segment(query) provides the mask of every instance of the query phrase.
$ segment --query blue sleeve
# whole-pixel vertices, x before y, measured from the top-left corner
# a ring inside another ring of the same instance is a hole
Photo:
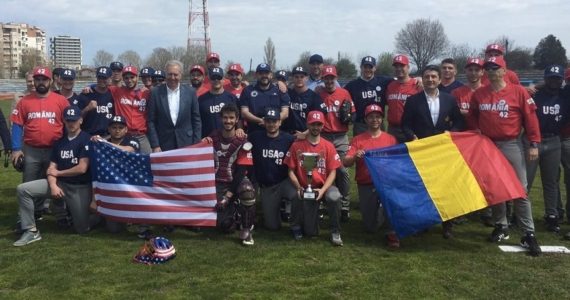
[[[287,108],[290,104],[290,97],[288,93],[283,93],[279,90],[278,92],[280,96],[280,106],[282,107],[287,106]]]
[[[12,126],[12,149],[13,151],[17,151],[21,150],[22,145],[23,129],[22,125],[16,124],[14,123]]]

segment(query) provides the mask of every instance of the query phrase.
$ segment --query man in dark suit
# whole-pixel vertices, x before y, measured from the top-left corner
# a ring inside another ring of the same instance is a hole
[[[148,108],[148,136],[153,152],[157,152],[175,149],[194,144],[201,140],[201,122],[197,97],[195,89],[180,83],[183,67],[182,63],[173,59],[166,64],[166,83],[153,88],[151,92],[151,99]]]
[[[465,122],[461,114],[454,97],[444,92],[439,92],[438,87],[441,81],[439,66],[429,65],[422,71],[422,79],[424,91],[409,97],[404,107],[404,112],[402,118],[402,128],[408,140],[413,140],[427,137],[442,133],[446,131],[460,131],[465,129]]]

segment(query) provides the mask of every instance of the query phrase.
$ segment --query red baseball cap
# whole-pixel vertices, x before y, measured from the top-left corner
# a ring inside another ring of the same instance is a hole
[[[207,55],[206,63],[207,62],[208,62],[213,59],[218,59],[216,60],[220,61],[220,57],[218,53],[212,52]]]
[[[368,105],[365,110],[365,117],[369,115],[368,114],[375,112],[379,112],[382,116],[383,115],[383,111],[381,107],[380,106],[375,104],[370,104],[372,105]]]
[[[52,73],[50,69],[46,67],[38,66],[40,67],[35,67],[33,70],[33,77],[41,76],[46,77],[49,79],[52,79]]]
[[[338,77],[336,67],[333,65],[327,65],[323,67],[323,72],[322,77],[331,76]]]
[[[465,68],[469,67],[471,65],[478,65],[479,67],[483,67],[484,61],[483,59],[476,57],[470,57],[469,59],[468,57],[466,64],[465,63]]]
[[[489,57],[489,58],[485,60],[484,67],[485,67],[488,65],[493,64],[506,69],[506,63],[503,56],[497,56],[495,57]]]
[[[190,73],[191,73],[196,70],[200,71],[204,76],[205,72],[204,68],[200,65],[193,65],[190,69]]]
[[[566,69],[564,74],[564,78],[567,80],[568,79],[570,79],[570,67]]]
[[[398,54],[400,55],[396,55],[393,59],[393,61],[392,65],[399,64],[405,65],[409,65],[409,58],[405,55]]]
[[[244,73],[242,66],[239,64],[234,64],[230,65],[228,69],[228,73],[232,71],[235,72],[237,72],[241,74],[245,74]]]
[[[125,66],[122,71],[123,73],[123,75],[127,73],[134,74],[132,75],[138,76],[138,69],[134,66]]]
[[[308,114],[307,120],[307,124],[320,123],[324,124],[325,120],[325,116],[324,116],[323,112],[319,111],[310,111]]]
[[[502,45],[498,44],[494,43],[496,44],[492,44],[488,45],[485,51],[485,53],[489,53],[487,52],[494,50],[498,51],[503,55],[505,51],[504,47]]]

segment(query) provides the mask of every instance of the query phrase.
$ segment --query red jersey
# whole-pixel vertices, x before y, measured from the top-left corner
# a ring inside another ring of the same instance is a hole
[[[343,88],[337,87],[333,93],[330,93],[324,89],[320,89],[320,93],[319,94],[323,101],[326,107],[325,121],[323,129],[323,132],[328,133],[346,133],[348,130],[348,124],[344,124],[340,121],[339,116],[339,110],[343,103],[346,101],[350,102],[351,106],[351,111],[353,114],[356,110],[354,104],[350,95],[348,91]]]
[[[64,97],[51,91],[46,98],[38,98],[35,92],[25,96],[20,100],[11,114],[11,118],[12,123],[23,126],[23,142],[28,145],[35,147],[39,147],[43,148],[52,147],[55,141],[62,137],[63,133],[63,112],[65,108],[69,106],[69,101]]]
[[[109,89],[112,95],[114,101],[116,114],[125,117],[127,123],[128,131],[132,134],[146,134],[147,130],[147,109],[146,111],[147,104],[150,99],[150,90],[147,89],[143,91],[137,88],[133,89],[129,89],[125,87],[120,87],[110,86]]]
[[[308,140],[298,140],[293,143],[286,155],[284,162],[288,167],[288,168],[293,170],[301,186],[305,188],[308,186],[307,173],[302,167],[302,153],[307,152],[320,154],[315,168],[313,169],[311,186],[315,188],[319,188],[323,186],[329,174],[334,170],[341,166],[340,158],[333,144],[321,137],[319,143],[315,145],[311,144]]]
[[[469,106],[474,90],[470,89],[472,88],[467,85],[465,85],[455,89],[450,93],[456,98],[457,104],[462,113],[469,110]],[[466,119],[467,128],[470,129],[476,129],[475,124],[472,124],[471,119],[467,118],[469,119]]]
[[[506,87],[496,93],[490,86],[485,86],[478,89],[474,92],[471,100],[468,118],[471,118],[474,125],[480,129],[481,133],[496,141],[510,140],[518,137],[523,126],[524,126],[528,140],[532,142],[540,142],[541,138],[538,120],[535,112],[536,108],[534,101],[527,92],[524,87],[507,83]]]
[[[504,79],[507,83],[515,84],[516,85],[520,85],[520,82],[518,76],[515,72],[512,71],[507,69],[505,74]],[[489,80],[486,72],[485,71],[481,79],[481,82],[483,86],[486,86],[490,84],[490,82]]]
[[[231,84],[232,83],[227,83],[229,84],[224,84],[224,90],[234,95],[235,96],[239,99],[242,91],[243,91],[243,86],[241,85],[240,84],[238,88],[234,88]]]
[[[400,126],[404,108],[405,103],[408,97],[413,95],[422,91],[421,89],[417,87],[417,80],[414,78],[410,78],[407,82],[401,83],[398,81],[392,81],[388,86],[386,92],[386,99],[388,107],[388,113],[387,117],[389,125],[396,126]]]
[[[355,157],[357,150],[367,150],[386,147],[398,144],[398,143],[395,137],[383,131],[380,136],[376,137],[372,137],[368,131],[364,132],[365,133],[360,134],[353,138],[350,145],[349,149],[346,155],[348,157]],[[356,159],[356,171],[355,177],[357,184],[362,185],[372,185],[372,180],[368,170],[365,164],[364,159]]]

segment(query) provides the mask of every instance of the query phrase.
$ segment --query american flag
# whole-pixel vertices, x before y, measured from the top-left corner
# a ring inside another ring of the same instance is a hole
[[[97,212],[110,219],[120,222],[154,224],[165,224],[195,226],[216,226],[216,213],[214,208],[216,201],[215,176],[213,150],[212,146],[203,143],[184,148],[147,155],[136,153],[125,152],[105,142],[98,142],[91,145],[90,159],[94,193],[97,204]]]

